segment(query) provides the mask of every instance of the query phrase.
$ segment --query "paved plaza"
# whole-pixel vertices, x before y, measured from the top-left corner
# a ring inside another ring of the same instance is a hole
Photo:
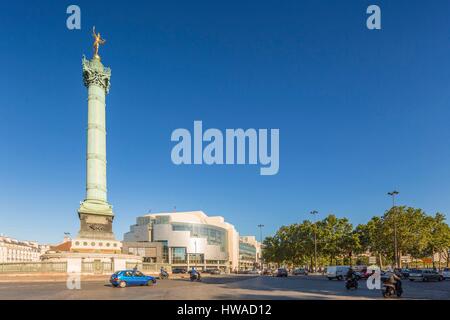
[[[178,299],[186,300],[217,299],[243,300],[248,299],[347,299],[363,300],[372,299],[383,299],[379,290],[367,290],[364,281],[360,281],[360,288],[355,291],[346,291],[344,281],[330,281],[321,276],[293,276],[286,278],[278,278],[262,276],[234,275],[205,277],[202,282],[191,282],[187,279],[159,280],[156,285],[149,287],[129,287],[122,289],[111,287],[107,279],[82,281],[81,290],[68,290],[65,282],[60,281],[32,282],[0,282],[0,299],[86,299],[90,300],[111,299],[173,300]],[[450,299],[450,281],[425,283],[404,281],[404,295],[402,299]]]

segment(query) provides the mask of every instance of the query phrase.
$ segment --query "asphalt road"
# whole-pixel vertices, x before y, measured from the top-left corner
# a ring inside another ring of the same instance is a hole
[[[0,299],[12,299],[16,300],[27,299],[92,299],[96,300],[107,299],[120,299],[171,300],[180,299],[185,300],[218,299],[244,300],[249,299],[383,299],[379,290],[368,290],[364,281],[360,281],[360,288],[355,291],[346,291],[344,281],[332,281],[320,276],[291,276],[287,278],[277,278],[262,276],[234,275],[206,277],[202,282],[196,282],[192,283],[186,279],[160,280],[156,285],[149,287],[129,287],[122,289],[113,287],[105,281],[85,281],[81,283],[81,290],[68,290],[65,282],[28,282],[0,283]],[[450,299],[450,281],[428,283],[404,281],[404,295],[401,299]]]

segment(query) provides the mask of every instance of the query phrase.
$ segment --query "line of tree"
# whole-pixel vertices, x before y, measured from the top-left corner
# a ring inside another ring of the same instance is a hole
[[[279,265],[300,266],[308,266],[313,270],[316,245],[317,259],[317,267],[323,267],[327,265],[337,265],[368,264],[367,253],[377,258],[377,263],[382,266],[395,265],[394,235],[396,230],[397,238],[397,257],[409,255],[416,260],[439,254],[439,261],[446,261],[446,265],[449,266],[450,228],[443,214],[438,213],[433,216],[427,215],[423,210],[409,207],[402,206],[392,208],[380,217],[374,217],[365,224],[361,224],[354,227],[347,218],[339,218],[331,214],[324,219],[315,223],[306,220],[301,223],[281,227],[274,236],[268,237],[264,240],[263,257],[265,261]],[[402,261],[398,259],[400,266]],[[316,235],[316,244],[314,240]]]

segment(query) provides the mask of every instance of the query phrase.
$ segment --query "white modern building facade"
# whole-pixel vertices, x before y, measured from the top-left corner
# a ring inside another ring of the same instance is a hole
[[[4,236],[0,236],[0,263],[30,262],[36,262],[40,261],[40,257],[49,249],[49,246],[41,245],[36,242],[30,241],[22,241],[9,237]]]
[[[239,270],[251,270],[256,268],[260,269],[262,266],[262,256],[261,243],[257,241],[255,236],[241,236],[239,243]]]
[[[239,266],[239,235],[234,226],[226,222],[222,216],[214,216],[210,217],[201,211],[191,211],[189,212],[163,213],[145,215],[137,218],[137,223],[130,227],[130,231],[124,235],[124,245],[127,243],[154,243],[162,244],[162,260],[172,266],[172,268],[179,267],[188,268],[193,266],[204,269],[211,268],[218,268],[228,272],[238,270]]]

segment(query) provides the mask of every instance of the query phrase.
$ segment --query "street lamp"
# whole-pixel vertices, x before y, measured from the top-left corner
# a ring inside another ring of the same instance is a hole
[[[265,226],[262,224],[260,224],[256,227],[260,228],[260,239],[261,245],[263,241],[262,236],[262,228]]]
[[[392,208],[394,216],[394,253],[395,265],[398,269],[399,265],[399,261],[397,233],[396,213],[395,204],[395,195],[396,197],[399,193],[400,192],[393,190],[395,191],[389,192],[386,194],[392,197]]]
[[[313,211],[311,211],[310,214],[313,215],[314,219],[314,272],[316,272],[317,268],[317,243],[316,226],[316,216],[319,212],[315,210]]]
[[[195,250],[195,269],[197,269],[197,240],[194,240]]]
[[[260,224],[257,226],[260,230],[260,256],[261,254],[260,258],[261,262],[260,264],[261,266],[259,267],[263,268],[262,253],[262,242],[263,244],[262,228],[265,226],[262,224]]]

